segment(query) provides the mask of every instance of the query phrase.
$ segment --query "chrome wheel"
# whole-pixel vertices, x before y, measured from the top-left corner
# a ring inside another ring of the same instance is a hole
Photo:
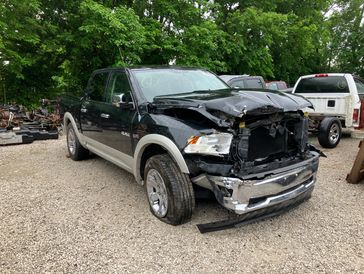
[[[74,155],[76,150],[76,138],[75,133],[72,127],[68,129],[67,139],[67,143],[69,151],[72,155]]]
[[[147,194],[150,205],[154,213],[159,217],[163,217],[167,214],[168,206],[168,197],[166,187],[163,179],[161,175],[158,171],[154,169],[150,169],[147,174],[146,183]]]
[[[340,130],[339,126],[335,123],[330,127],[329,136],[329,141],[333,144],[335,144],[338,140],[340,136]]]

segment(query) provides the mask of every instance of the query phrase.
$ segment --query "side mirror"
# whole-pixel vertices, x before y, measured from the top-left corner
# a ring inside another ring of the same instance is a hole
[[[121,94],[117,94],[112,96],[112,104],[115,106],[123,108],[131,109],[135,106],[134,105],[132,101],[132,97],[131,99],[130,93],[123,93]]]

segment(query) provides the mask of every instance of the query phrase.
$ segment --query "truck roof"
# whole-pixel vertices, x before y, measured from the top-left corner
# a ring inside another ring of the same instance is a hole
[[[240,77],[247,77],[251,75],[245,74],[242,75],[219,75],[220,78],[226,82],[231,80],[232,79]]]
[[[347,74],[351,74],[349,73],[316,73],[318,74],[313,74],[301,76],[301,78],[306,78],[321,77],[339,76],[343,76]]]
[[[141,66],[131,66],[119,67],[115,67],[103,68],[94,70],[94,72],[97,72],[114,70],[131,69],[129,70],[138,69],[146,69],[144,70],[151,69],[177,69],[184,70],[182,69],[191,70],[204,70],[203,68],[195,67],[181,66],[177,66],[171,65],[173,66],[167,65],[151,65],[145,66],[139,65]]]

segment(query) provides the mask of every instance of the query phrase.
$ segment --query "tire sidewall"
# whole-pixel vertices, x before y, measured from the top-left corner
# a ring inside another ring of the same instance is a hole
[[[330,126],[328,127],[327,138],[329,143],[334,147],[335,147],[339,144],[341,137],[341,127],[340,122],[339,122],[335,120],[334,120],[330,122]],[[330,136],[330,131],[335,124],[336,124],[339,131],[339,133],[338,137],[334,143],[332,141],[331,143]]]
[[[76,137],[75,132],[72,125],[71,126],[71,122],[67,127],[67,149],[69,154],[72,159],[74,158],[77,151],[77,138],[75,141],[75,149],[74,153],[71,152],[69,148],[69,135],[72,130],[73,132],[74,136],[75,134],[75,139]]]
[[[174,199],[172,199],[173,195],[173,193],[170,179],[168,175],[164,169],[159,161],[156,161],[156,160],[152,158],[147,161],[144,172],[145,178],[144,177],[145,185],[145,189],[147,196],[149,208],[153,215],[164,222],[171,223],[170,219],[174,216],[175,213],[174,210],[176,207]],[[155,169],[161,176],[164,182],[165,187],[166,189],[168,202],[167,211],[166,215],[163,217],[156,216],[150,204],[149,198],[149,194],[147,191],[147,175],[150,169]],[[165,163],[168,164],[173,164],[173,160],[171,163]]]
[[[319,141],[321,145],[322,146],[326,148],[335,148],[339,143],[341,139],[342,132],[341,121],[336,118],[329,118],[327,119],[322,121],[320,127],[320,131],[318,137]],[[337,125],[339,131],[339,135],[335,143],[332,143],[330,139],[330,131],[333,126],[333,125]]]
[[[73,126],[70,122],[67,127],[67,148],[69,155],[71,159],[77,161],[82,160],[87,158],[89,154],[89,151],[81,145],[81,144],[78,139],[75,128]],[[75,150],[73,154],[71,152],[69,148],[68,141],[69,143],[69,134],[70,130],[72,130],[74,134],[75,142]]]

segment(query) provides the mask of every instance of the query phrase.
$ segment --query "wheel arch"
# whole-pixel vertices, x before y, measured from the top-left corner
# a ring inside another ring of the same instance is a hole
[[[173,141],[167,137],[157,134],[148,134],[140,139],[138,143],[134,153],[134,157],[133,172],[136,180],[139,184],[143,184],[143,178],[144,166],[148,158],[154,155],[160,154],[162,152],[166,152],[170,155],[177,165],[183,174],[184,173],[189,174],[189,170],[181,152]]]
[[[67,133],[67,127],[69,123],[71,123],[76,134],[78,139],[81,141],[82,140],[82,136],[80,135],[79,128],[78,128],[75,120],[70,112],[66,112],[64,115],[63,122],[63,132]]]

